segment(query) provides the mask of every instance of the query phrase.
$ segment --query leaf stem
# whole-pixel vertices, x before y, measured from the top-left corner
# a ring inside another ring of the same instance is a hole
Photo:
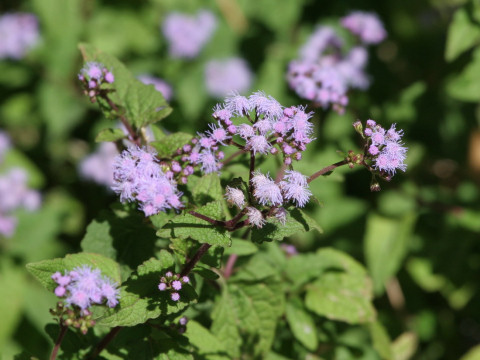
[[[237,254],[231,254],[228,259],[225,267],[224,274],[224,278],[227,279],[232,275],[233,269],[238,256]]]
[[[62,320],[60,320],[60,332],[55,343],[55,345],[52,351],[50,358],[50,360],[55,360],[56,358],[62,342],[68,328],[66,325],[64,325]]]
[[[312,182],[314,180],[320,176],[332,171],[337,168],[344,165],[348,164],[348,161],[346,160],[342,160],[342,161],[335,163],[324,168],[311,175],[307,180],[308,183]]]
[[[106,347],[117,335],[119,332],[123,327],[122,326],[118,326],[113,328],[112,328],[108,334],[98,343],[91,355],[88,359],[89,360],[95,359]]]
[[[106,101],[107,101],[109,105],[115,112],[126,129],[129,135],[130,140],[136,144],[137,146],[141,146],[141,139],[137,133],[134,130],[130,124],[125,116],[121,114],[116,104],[109,98],[107,94],[104,97]]]
[[[189,274],[196,264],[201,258],[208,250],[211,246],[211,245],[207,243],[203,243],[205,244],[202,244],[193,257],[185,266],[180,275],[181,277]]]
[[[192,210],[193,211],[189,211],[189,214],[203,220],[208,222],[213,225],[218,226],[225,226],[225,222],[213,219],[207,216],[196,212]]]
[[[238,151],[229,156],[229,157],[222,162],[223,165],[225,165],[231,161],[236,157],[246,152],[245,150],[238,150]]]

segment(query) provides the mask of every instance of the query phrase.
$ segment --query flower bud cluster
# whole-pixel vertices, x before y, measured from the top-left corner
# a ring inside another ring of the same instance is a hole
[[[6,237],[10,237],[14,234],[17,224],[17,218],[11,214],[20,209],[24,209],[28,211],[35,211],[41,206],[41,196],[39,192],[28,187],[28,177],[27,172],[22,168],[14,167],[7,170],[8,171],[0,175],[0,234]],[[0,163],[3,161],[3,157],[10,147],[10,139],[6,133],[0,131]]]
[[[88,310],[82,310],[78,307],[72,308],[66,306],[63,302],[59,301],[55,309],[50,309],[50,313],[54,316],[58,318],[60,323],[66,326],[72,326],[79,329],[85,335],[88,331],[88,329],[94,326],[95,322],[92,317],[92,313]]]
[[[150,216],[162,211],[169,209],[180,209],[184,206],[180,200],[182,193],[178,191],[177,184],[173,178],[176,167],[172,162],[172,170],[164,171],[158,161],[156,152],[151,148],[141,148],[132,146],[116,157],[114,165],[114,184],[111,188],[119,195],[122,202],[129,201],[129,202],[136,201],[140,202],[140,209],[144,212],[146,216]]]
[[[84,265],[80,267],[76,267],[71,271],[65,271],[63,275],[59,272],[55,272],[51,277],[58,285],[55,290],[55,295],[64,299],[65,303],[73,308],[77,308],[84,311],[93,305],[101,305],[105,304],[111,308],[115,307],[118,303],[119,291],[115,282],[106,276],[102,276],[99,269],[92,269],[89,265]]]
[[[160,278],[160,282],[157,288],[161,291],[166,291],[170,292],[170,296],[171,300],[176,302],[180,300],[180,295],[179,291],[181,290],[183,285],[190,282],[189,276],[181,276],[178,274],[174,274],[169,270],[165,275]]]
[[[27,52],[37,44],[39,40],[39,30],[37,17],[33,14],[27,13],[7,13],[0,16],[0,59],[6,58],[17,59],[23,58]]]
[[[366,145],[365,158],[373,161],[373,168],[379,171],[382,176],[389,179],[394,175],[397,170],[406,171],[406,166],[405,162],[407,149],[401,141],[403,134],[403,130],[396,130],[396,124],[391,125],[390,129],[387,130],[378,124],[373,120],[369,119],[366,123],[366,127],[363,131],[363,135],[366,140]],[[354,123],[354,128],[359,128],[358,122]]]
[[[289,85],[300,97],[307,99],[324,108],[332,107],[335,111],[342,113],[348,103],[347,92],[351,89],[358,89],[365,90],[369,85],[369,80],[364,70],[368,60],[368,52],[364,46],[355,46],[347,51],[343,41],[332,27],[319,26],[300,50],[299,58],[290,62],[287,77]],[[369,20],[364,21],[362,27],[359,20],[355,21],[348,17],[342,18],[342,23],[349,30],[363,39],[365,44],[371,44],[381,41],[387,35],[381,23],[373,14],[363,13],[376,19],[378,24],[373,27],[373,21]]]
[[[107,83],[110,84],[114,82],[114,76],[112,72],[105,67],[102,63],[96,62],[87,62],[84,66],[80,71],[78,75],[78,79],[83,83],[85,95],[89,96],[91,101],[96,102],[95,98],[99,93],[101,84]]]

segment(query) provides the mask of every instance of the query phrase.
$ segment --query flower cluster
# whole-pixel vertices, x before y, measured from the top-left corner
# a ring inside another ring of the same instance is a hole
[[[179,209],[183,206],[180,200],[182,193],[177,190],[177,185],[173,178],[175,172],[180,172],[181,169],[178,163],[171,165],[171,169],[162,169],[162,166],[158,163],[157,154],[152,148],[142,148],[131,146],[116,157],[114,164],[114,184],[112,188],[120,197],[121,201],[138,201],[140,204],[140,209],[148,216],[170,209]]]
[[[189,276],[181,276],[178,274],[174,274],[170,271],[164,274],[161,278],[158,287],[159,291],[169,291],[171,300],[176,301],[180,300],[180,295],[179,291],[181,290],[183,285],[190,282]]]
[[[162,25],[162,31],[169,45],[169,55],[175,58],[193,58],[197,56],[203,47],[210,39],[217,25],[216,17],[209,11],[205,10],[201,10],[195,15],[189,15],[177,12],[173,12],[167,15]]]
[[[87,62],[84,66],[80,71],[78,75],[78,79],[83,82],[84,90],[85,94],[89,96],[93,102],[96,95],[97,97],[100,86],[104,83],[108,83],[110,84],[114,82],[114,77],[113,73],[109,70],[102,64],[98,62]]]
[[[37,44],[39,40],[39,35],[38,22],[35,15],[27,13],[8,13],[0,16],[0,59],[6,58],[17,59],[23,58],[27,52]]]
[[[349,89],[366,89],[369,85],[369,80],[364,70],[368,60],[368,52],[364,46],[355,46],[347,51],[342,40],[332,27],[322,26],[317,28],[299,52],[299,58],[290,62],[287,75],[289,86],[301,97],[307,99],[324,108],[331,107],[339,113],[343,112],[345,107],[348,103],[347,93]],[[369,41],[365,41],[366,44],[374,43],[372,32],[376,28],[369,25],[366,31]],[[387,35],[379,22],[381,30],[377,37],[379,41]],[[354,28],[347,26],[347,28],[356,30],[360,27]],[[343,19],[345,23],[350,24],[347,20]]]
[[[92,269],[88,264],[80,267],[76,267],[71,271],[66,271],[63,275],[59,272],[55,272],[51,277],[57,284],[55,291],[56,296],[65,299],[65,303],[70,306],[75,306],[82,310],[86,310],[91,306],[95,304],[101,305],[105,303],[108,307],[113,308],[118,304],[119,291],[115,282],[106,276],[102,276],[100,269]]]
[[[173,91],[171,86],[165,81],[159,78],[153,76],[147,75],[140,75],[139,77],[138,75],[138,80],[147,85],[153,85],[155,89],[156,90],[161,93],[166,100],[169,101],[172,99],[173,95]]]
[[[387,130],[378,124],[373,120],[369,119],[366,123],[366,128],[363,130],[363,134],[367,140],[365,157],[373,161],[373,167],[383,175],[389,178],[395,174],[396,170],[406,171],[406,166],[405,162],[407,149],[401,141],[403,134],[403,130],[396,130],[396,125],[394,124]],[[354,127],[362,129],[360,122],[354,123]]]
[[[14,234],[17,224],[17,218],[11,215],[15,211],[22,208],[28,211],[33,211],[39,208],[41,201],[41,197],[38,191],[30,189],[27,184],[28,177],[26,172],[24,169],[15,167],[8,170],[8,172],[0,176],[0,235],[10,237]]]
[[[249,90],[252,83],[252,73],[246,61],[240,58],[231,58],[223,60],[212,60],[207,63],[205,67],[205,73],[206,87],[209,94],[215,97],[224,97],[233,92],[243,93]]]
[[[365,44],[378,44],[386,38],[387,34],[382,23],[376,14],[362,11],[354,11],[342,18],[341,21],[342,26],[347,29],[355,35],[359,37],[360,41]]]
[[[110,142],[104,142],[106,143],[101,143],[97,151],[85,157],[80,163],[79,168],[80,175],[85,179],[90,180],[96,183],[110,187],[114,185],[113,174],[114,167],[113,166],[115,158],[119,155],[116,145]]]

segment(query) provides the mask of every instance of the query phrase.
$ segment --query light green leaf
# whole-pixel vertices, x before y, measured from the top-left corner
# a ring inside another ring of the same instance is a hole
[[[59,258],[32,263],[26,265],[28,271],[46,288],[52,292],[58,285],[52,280],[51,276],[58,271],[63,273],[65,270],[69,271],[76,267],[85,265],[89,265],[93,268],[97,268],[101,270],[102,275],[105,275],[111,278],[114,282],[120,283],[121,281],[119,265],[114,261],[101,255],[93,253],[79,253],[75,254],[70,254],[63,258]]]
[[[364,277],[346,273],[332,272],[326,272],[318,280],[307,287],[305,302],[306,307],[317,314],[332,320],[337,320],[346,322],[352,324],[371,322],[375,320],[376,313],[371,302],[372,294],[372,285],[370,279]]]
[[[399,269],[407,253],[416,217],[415,213],[411,213],[400,219],[392,219],[373,214],[368,217],[364,243],[367,265],[373,280],[375,293],[380,294],[383,292],[385,284]]]
[[[192,176],[190,181],[189,179],[189,185],[192,190],[192,193],[195,203],[200,204],[212,201],[219,200],[223,200],[224,196],[223,188],[222,188],[219,175],[216,173],[211,173],[198,178],[193,178]]]
[[[200,242],[201,243],[208,243],[212,245],[216,245],[225,247],[230,246],[231,242],[230,233],[225,230],[224,228],[213,225],[206,221],[189,214],[185,214],[176,217],[173,219],[161,229],[157,231],[157,235],[161,237],[171,238],[175,237],[183,239],[191,238]],[[218,201],[217,201],[206,204],[206,205],[195,210],[196,212],[207,216],[216,220],[220,220],[223,218],[222,203]]]
[[[111,327],[118,326],[132,326],[146,322],[147,320],[156,318],[162,315],[166,315],[180,311],[196,299],[196,294],[193,288],[187,284],[184,284],[180,292],[181,297],[179,301],[175,302],[170,299],[169,292],[162,292],[158,290],[158,285],[160,277],[164,275],[165,271],[172,268],[174,264],[173,257],[167,251],[161,250],[158,260],[153,258],[140,265],[137,270],[123,285],[120,290],[120,300],[119,305],[112,309],[108,309],[106,313],[97,321],[99,324]]]
[[[178,132],[167,136],[164,136],[161,140],[157,141],[150,142],[149,146],[150,145],[154,147],[157,150],[159,157],[163,157],[168,158],[172,157],[175,153],[177,149],[181,148],[190,141],[193,137],[192,135],[186,133]]]
[[[286,237],[293,235],[299,232],[307,232],[311,230],[316,230],[322,234],[322,230],[315,220],[308,216],[301,210],[295,208],[288,212],[285,224],[281,224],[276,218],[269,219],[265,225],[261,228],[252,227],[252,241],[260,243],[265,241],[282,240]]]
[[[415,333],[411,332],[405,332],[396,338],[392,344],[391,344],[393,356],[393,360],[408,360],[412,358],[416,351],[418,346],[418,337]]]
[[[224,254],[226,255],[230,255],[235,254],[239,256],[244,256],[253,254],[257,252],[258,251],[258,247],[254,244],[252,242],[241,239],[236,239],[235,237],[232,241],[232,243],[231,247],[225,248],[225,250]]]
[[[448,94],[452,97],[459,100],[472,102],[476,102],[480,101],[480,49],[478,49],[474,52],[473,59],[465,67],[462,72],[448,81],[446,88]]]
[[[156,91],[153,86],[149,86],[144,84],[135,78],[125,66],[116,58],[100,51],[91,45],[82,43],[79,47],[86,62],[91,61],[97,61],[103,64],[112,71],[115,77],[115,82],[107,87],[114,90],[109,96],[120,108],[121,113],[126,117],[130,124],[134,125],[137,129],[159,121],[169,115],[172,110],[160,92]],[[109,118],[111,115],[111,110],[107,104],[103,109]]]
[[[454,15],[448,30],[445,53],[445,57],[448,62],[452,61],[465,51],[480,43],[480,26],[471,20],[470,15],[466,7],[464,7],[457,10]]]
[[[377,321],[367,325],[370,332],[372,339],[374,348],[378,353],[382,359],[386,360],[390,360],[394,359],[392,350],[391,345],[391,341],[389,336],[385,328]]]
[[[196,353],[200,354],[198,355],[208,356],[208,359],[214,360],[229,359],[224,343],[220,342],[218,338],[214,335],[207,329],[197,322],[192,320],[188,322],[186,333],[185,331],[185,336],[188,337],[190,343],[197,349]]]
[[[312,351],[316,350],[318,346],[317,332],[315,324],[312,319],[312,316],[308,314],[301,308],[299,306],[289,302],[286,306],[286,318],[292,332],[296,339],[301,343],[308,349]]]
[[[116,128],[108,128],[103,130],[96,136],[95,141],[96,142],[112,142],[120,140],[126,138],[126,136],[122,129]]]

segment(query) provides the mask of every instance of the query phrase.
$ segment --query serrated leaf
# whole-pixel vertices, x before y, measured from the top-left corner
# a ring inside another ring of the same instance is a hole
[[[308,349],[314,351],[317,349],[318,345],[317,333],[315,324],[313,321],[311,316],[298,306],[291,303],[286,304],[286,318],[292,332],[296,339],[301,343]]]
[[[116,128],[106,128],[108,129],[104,129],[95,137],[95,142],[113,142],[126,138],[126,136],[122,129]]]
[[[161,120],[170,114],[172,110],[160,92],[156,91],[153,86],[148,86],[137,80],[123,64],[113,56],[102,52],[91,45],[83,43],[79,46],[85,61],[97,61],[103,64],[112,71],[115,77],[114,83],[108,85],[108,88],[114,90],[109,95],[129,122],[137,128],[143,127]],[[111,109],[107,105],[103,110],[108,118],[110,115]]]
[[[189,214],[185,214],[176,217],[173,219],[161,229],[157,231],[157,235],[161,237],[172,238],[178,238],[185,239],[190,238],[200,242],[201,243],[207,243],[213,245],[224,246],[230,246],[231,242],[230,233],[221,227],[213,225],[204,220]],[[206,204],[206,205],[195,210],[196,212],[207,216],[216,220],[221,220],[223,217],[222,204],[218,201],[217,201]]]
[[[187,330],[185,334],[191,344],[196,347],[197,351],[196,351],[199,355],[208,356],[208,359],[216,360],[225,359],[231,359],[227,356],[227,352],[224,344],[214,335],[207,329],[197,322],[195,321],[189,321],[187,326]]]
[[[369,215],[367,222],[367,228],[365,234],[364,245],[367,265],[373,280],[375,293],[380,294],[383,292],[385,284],[399,269],[407,253],[409,244],[416,218],[416,215],[412,213],[407,215],[400,219],[393,219],[387,218],[373,214]],[[388,261],[384,260],[388,257]]]
[[[190,304],[197,297],[193,288],[185,283],[180,291],[180,300],[176,302],[172,301],[168,291],[162,292],[158,290],[158,285],[160,277],[164,275],[165,271],[173,267],[174,263],[173,258],[167,251],[161,250],[158,260],[153,258],[145,262],[137,268],[137,270],[123,285],[120,289],[120,296],[119,305],[112,309],[108,309],[106,313],[97,321],[99,324],[112,327],[117,326],[132,326],[146,322],[147,320],[156,318],[162,315],[168,315],[180,311]]]
[[[391,346],[391,341],[389,336],[385,328],[377,321],[367,325],[373,342],[373,346],[383,360],[390,360],[394,359],[394,358]]]
[[[111,259],[95,253],[79,253],[75,254],[70,254],[63,258],[58,258],[50,260],[46,260],[38,262],[30,263],[26,265],[27,270],[46,288],[50,291],[52,291],[58,286],[51,278],[52,274],[58,271],[63,273],[65,270],[69,271],[76,267],[86,265],[90,265],[91,267],[100,269],[102,274],[107,276],[117,283],[121,283],[120,270],[118,263]]]
[[[301,210],[295,208],[288,212],[285,224],[280,223],[276,218],[271,219],[261,228],[252,227],[252,241],[260,243],[265,241],[282,240],[286,237],[293,235],[299,232],[307,232],[311,230],[316,230],[321,233],[323,232],[319,225],[310,217]]]
[[[367,278],[346,273],[328,272],[322,275],[319,279],[307,287],[305,302],[306,307],[317,314],[332,320],[337,320],[346,322],[352,324],[365,323],[374,321],[376,314],[371,302],[372,296],[372,286],[371,281]]]
[[[193,136],[189,134],[181,132],[177,132],[168,136],[164,136],[161,140],[157,141],[150,142],[149,145],[153,146],[158,153],[159,157],[164,158],[168,158],[172,157],[175,153],[177,149],[182,148],[185,144],[189,143]]]
[[[480,42],[480,26],[471,20],[470,16],[466,7],[464,7],[457,10],[454,15],[451,23],[449,27],[446,44],[445,57],[448,62],[452,61],[462,53],[471,48]]]
[[[210,173],[192,181],[189,185],[191,186],[193,198],[195,203],[200,204],[218,200],[222,200],[224,197],[223,189],[220,182],[220,176],[216,173]]]
[[[283,314],[284,306],[284,299],[281,284],[277,283],[272,279],[269,283],[251,284],[230,284],[223,289],[222,297],[216,304],[212,314],[213,321],[211,330],[226,347],[229,355],[237,358],[240,354],[240,347],[242,343],[241,333],[247,342],[252,344],[254,355],[258,357],[267,353],[270,349],[275,334],[275,330],[278,318]]]

